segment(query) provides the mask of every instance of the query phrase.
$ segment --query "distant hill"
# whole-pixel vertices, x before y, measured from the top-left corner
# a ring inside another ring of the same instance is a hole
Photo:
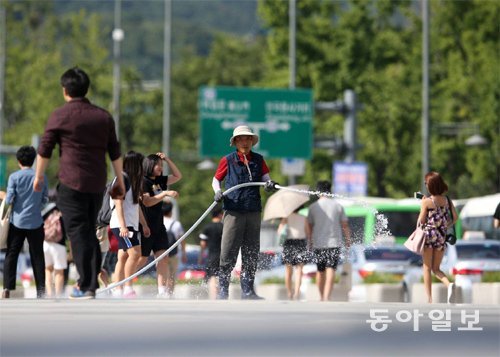
[[[253,35],[261,31],[257,16],[257,0],[173,0],[172,5],[172,58],[174,62],[178,60],[182,51],[191,51],[197,54],[203,55],[208,53],[214,35],[218,32],[232,33],[238,35]],[[131,65],[137,67],[145,79],[157,79],[162,77],[163,53],[164,13],[164,2],[159,0],[122,0],[122,28],[125,33],[125,38],[122,44],[122,60],[125,65]],[[83,9],[89,13],[97,13],[101,16],[106,27],[105,30],[108,34],[110,50],[112,47],[111,32],[114,26],[114,11],[115,1],[107,0],[74,0],[70,1],[54,1],[55,11],[62,16],[70,12],[79,11]]]

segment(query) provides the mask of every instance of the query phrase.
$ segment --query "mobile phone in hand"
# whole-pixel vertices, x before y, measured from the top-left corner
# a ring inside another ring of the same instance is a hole
[[[414,198],[418,199],[422,199],[424,196],[424,194],[420,192],[414,192]]]

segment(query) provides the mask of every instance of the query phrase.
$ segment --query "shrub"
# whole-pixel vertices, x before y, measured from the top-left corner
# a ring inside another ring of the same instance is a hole
[[[483,272],[481,280],[482,282],[487,283],[500,282],[500,272],[496,271],[496,272],[491,271],[493,272]]]
[[[364,278],[363,281],[366,284],[372,284],[381,283],[394,284],[401,283],[402,278],[393,274],[385,273],[373,273]]]
[[[431,279],[432,283],[441,283],[441,279],[440,281],[434,274],[431,274]],[[450,282],[454,282],[453,276],[451,275],[446,274],[447,277]],[[421,283],[425,282],[424,281],[422,276],[420,280]]]
[[[262,282],[262,284],[280,284],[284,285],[285,282],[283,278],[275,277],[271,277],[264,279]]]

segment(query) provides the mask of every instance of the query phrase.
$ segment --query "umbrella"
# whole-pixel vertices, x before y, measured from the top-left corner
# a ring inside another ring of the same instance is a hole
[[[305,193],[301,193],[290,191],[284,190],[282,189],[270,196],[266,203],[264,210],[263,220],[271,220],[271,219],[287,217],[294,212],[294,211],[305,203],[309,201],[309,195]],[[287,187],[302,190],[308,190],[310,186],[304,185],[293,185]]]

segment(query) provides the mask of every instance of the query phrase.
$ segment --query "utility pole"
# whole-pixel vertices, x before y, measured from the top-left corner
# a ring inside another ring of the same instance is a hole
[[[422,49],[422,178],[429,172],[429,103],[429,5],[428,0],[422,0],[423,39]],[[425,185],[422,183],[422,192],[425,192]]]
[[[4,184],[6,181],[6,169],[7,159],[5,155],[6,151],[2,144],[3,144],[3,138],[5,118],[4,100],[5,84],[5,73],[6,51],[6,11],[5,2],[2,0],[0,0],[0,188],[4,188]]]
[[[293,90],[296,86],[296,0],[289,0],[289,88]],[[293,185],[296,183],[295,176],[289,173],[288,178],[288,184]]]
[[[5,119],[4,104],[5,80],[5,73],[6,51],[6,10],[4,1],[0,1],[0,147],[3,143],[4,119]]]
[[[120,45],[124,37],[124,33],[121,27],[121,0],[115,0],[114,15],[114,28],[112,33],[113,45],[113,115],[115,122],[116,130],[116,134],[119,139],[120,117],[120,99],[121,77],[120,73],[121,69],[120,67],[121,63],[121,49]]]
[[[163,70],[163,123],[162,146],[162,152],[169,157],[170,141],[170,79],[171,75],[170,71],[171,37],[171,0],[164,0],[164,50],[163,57],[164,55]]]
[[[289,0],[289,88],[294,89],[296,85],[296,0]]]

